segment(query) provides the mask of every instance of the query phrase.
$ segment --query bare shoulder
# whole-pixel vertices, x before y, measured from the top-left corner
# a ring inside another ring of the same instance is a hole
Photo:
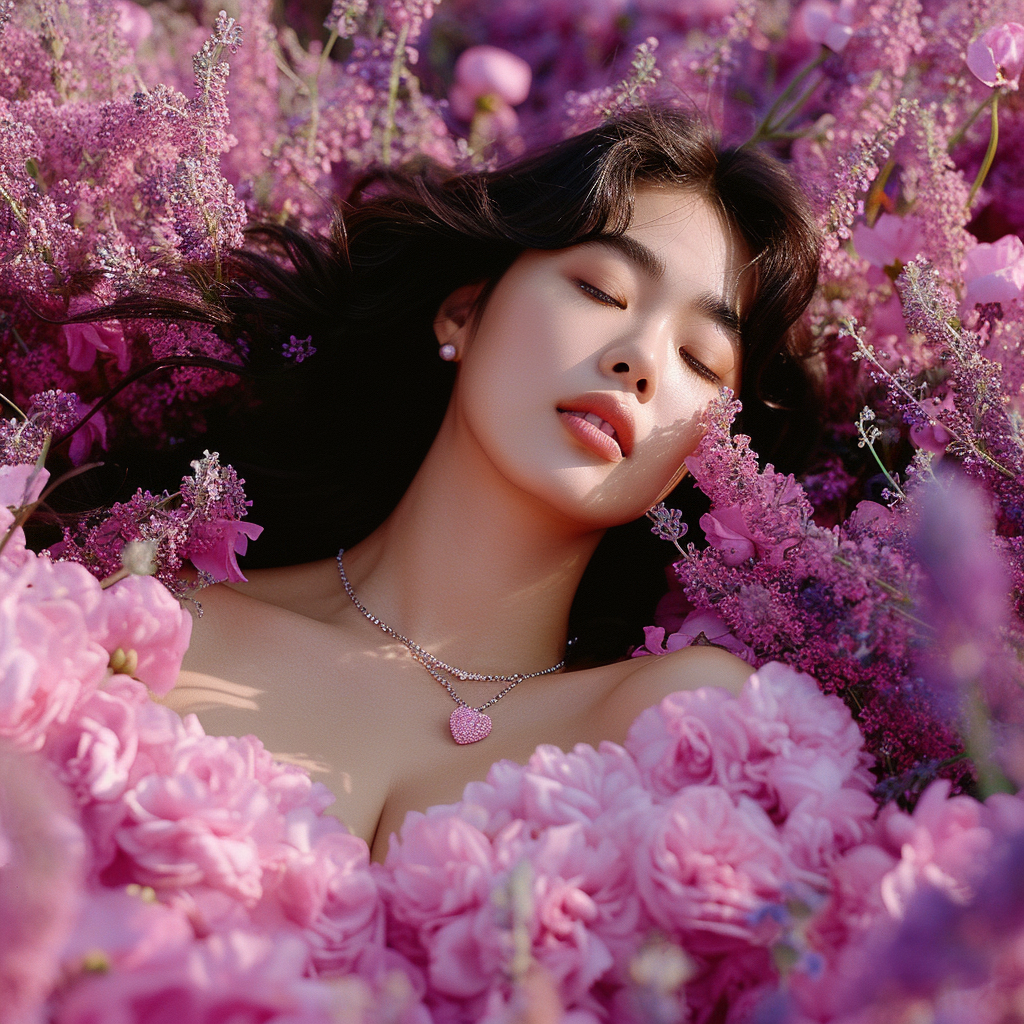
[[[691,646],[663,655],[634,659],[606,698],[602,711],[609,738],[621,743],[634,719],[645,709],[659,703],[666,695],[682,690],[693,690],[705,687],[720,687],[737,694],[754,670],[750,665],[722,648],[711,646]]]

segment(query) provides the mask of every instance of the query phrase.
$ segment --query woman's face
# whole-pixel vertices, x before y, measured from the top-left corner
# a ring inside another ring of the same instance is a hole
[[[724,385],[738,391],[741,367],[738,322],[746,295],[740,279],[746,250],[706,201],[678,188],[645,188],[637,191],[633,221],[622,239],[588,243],[557,251],[527,251],[498,282],[475,329],[468,322],[454,333],[461,364],[453,398],[456,420],[505,479],[586,528],[604,528],[634,519],[662,497],[681,476],[683,460],[700,440],[700,414]]]

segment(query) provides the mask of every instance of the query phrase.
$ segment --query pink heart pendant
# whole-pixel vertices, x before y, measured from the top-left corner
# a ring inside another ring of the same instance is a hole
[[[461,705],[455,709],[450,717],[450,728],[454,741],[459,744],[470,744],[481,740],[487,737],[491,730],[492,722],[489,716],[472,708]]]

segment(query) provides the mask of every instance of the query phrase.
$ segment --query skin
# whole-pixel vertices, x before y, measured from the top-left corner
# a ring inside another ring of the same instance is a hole
[[[639,517],[674,486],[699,439],[699,415],[723,384],[738,389],[741,353],[734,324],[745,300],[743,247],[706,202],[678,188],[639,189],[626,244],[591,243],[553,252],[528,251],[503,275],[478,320],[470,315],[480,286],[460,288],[445,301],[434,324],[438,342],[454,344],[461,365],[449,409],[422,468],[389,520],[345,555],[346,572],[363,605],[447,663],[485,673],[530,672],[555,664],[564,653],[570,605],[587,562],[606,529]],[[253,572],[248,583],[208,588],[179,683],[168,702],[181,709],[208,706],[199,716],[211,734],[258,734],[270,750],[322,769],[319,776],[339,797],[332,809],[382,860],[407,811],[453,801],[498,758],[525,761],[540,742],[569,749],[578,742],[622,741],[637,713],[674,691],[714,684],[738,691],[751,669],[724,650],[706,647],[526,680],[490,709],[494,729],[485,741],[458,747],[447,729],[453,700],[404,649],[361,615],[342,590],[334,560]],[[560,410],[587,404],[595,394],[615,402],[625,458],[602,452]],[[502,686],[464,681],[455,688],[472,706],[482,704]]]

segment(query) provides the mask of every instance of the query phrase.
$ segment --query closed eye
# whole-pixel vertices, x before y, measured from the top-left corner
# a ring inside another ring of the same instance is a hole
[[[697,373],[709,381],[716,384],[721,384],[721,378],[708,367],[693,356],[684,348],[680,348],[679,353],[685,362]]]
[[[626,304],[613,298],[599,289],[585,281],[577,279],[576,283],[579,288],[603,304],[610,305],[620,309],[626,309]]]

